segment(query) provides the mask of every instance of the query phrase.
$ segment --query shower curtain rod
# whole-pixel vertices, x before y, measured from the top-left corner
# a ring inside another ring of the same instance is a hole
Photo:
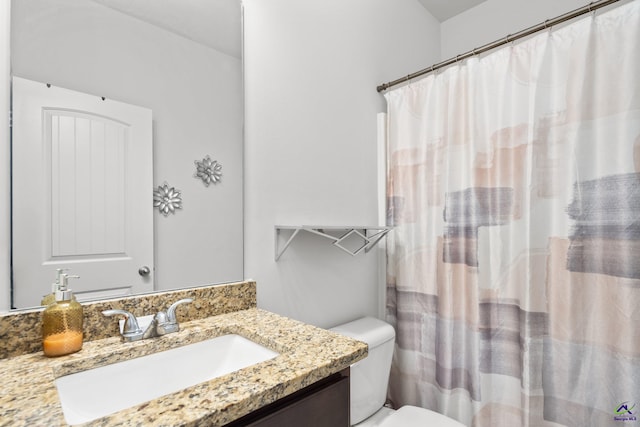
[[[433,65],[429,67],[390,82],[377,86],[377,91],[382,92],[389,88],[435,71],[439,69],[455,63],[459,61],[488,51],[543,30],[585,14],[592,12],[598,9],[617,2],[621,0],[601,0],[592,2],[585,6],[574,10],[554,18],[546,20],[543,22],[516,33],[507,35],[506,37],[487,44]]]

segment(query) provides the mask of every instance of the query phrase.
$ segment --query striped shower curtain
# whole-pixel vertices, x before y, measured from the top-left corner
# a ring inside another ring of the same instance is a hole
[[[388,397],[397,406],[411,404],[433,409],[474,427],[609,427],[640,427],[640,0],[636,0],[607,12],[600,12],[481,57],[473,57],[446,70],[387,93],[388,111],[388,224],[395,226],[387,241],[388,261],[387,316],[398,332]]]

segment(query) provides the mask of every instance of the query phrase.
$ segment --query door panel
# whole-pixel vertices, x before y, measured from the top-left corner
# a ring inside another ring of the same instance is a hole
[[[38,305],[43,295],[49,292],[57,268],[66,268],[81,278],[72,286],[81,301],[86,296],[119,296],[153,290],[153,207],[151,111],[147,109],[14,77],[13,82],[13,255],[14,307]],[[148,266],[152,272],[145,276],[138,275],[140,266]]]
[[[128,161],[125,148],[129,142],[128,128],[123,124],[84,114],[65,111],[45,110],[44,144],[51,147],[50,163],[52,183],[51,193],[52,205],[51,217],[52,258],[67,256],[115,254],[125,256],[125,204],[127,192],[132,188],[125,185],[126,178],[123,167]]]

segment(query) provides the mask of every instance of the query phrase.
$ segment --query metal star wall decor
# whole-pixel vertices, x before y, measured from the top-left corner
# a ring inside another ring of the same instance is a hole
[[[181,191],[169,186],[166,181],[154,191],[154,207],[157,207],[160,213],[162,213],[165,217],[169,215],[169,213],[174,214],[176,209],[182,209]]]
[[[196,172],[193,176],[202,180],[205,186],[210,186],[208,185],[212,183],[216,184],[221,181],[222,173],[221,174],[222,165],[215,160],[212,161],[209,155],[208,155],[200,161],[196,160],[194,162],[196,166]]]

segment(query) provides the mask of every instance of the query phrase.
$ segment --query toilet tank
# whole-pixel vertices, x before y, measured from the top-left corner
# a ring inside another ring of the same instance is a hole
[[[367,357],[351,366],[351,425],[357,424],[375,413],[385,404],[391,363],[394,348],[395,332],[392,326],[378,319],[370,317],[366,317],[340,325],[330,330],[367,343],[369,348]]]

